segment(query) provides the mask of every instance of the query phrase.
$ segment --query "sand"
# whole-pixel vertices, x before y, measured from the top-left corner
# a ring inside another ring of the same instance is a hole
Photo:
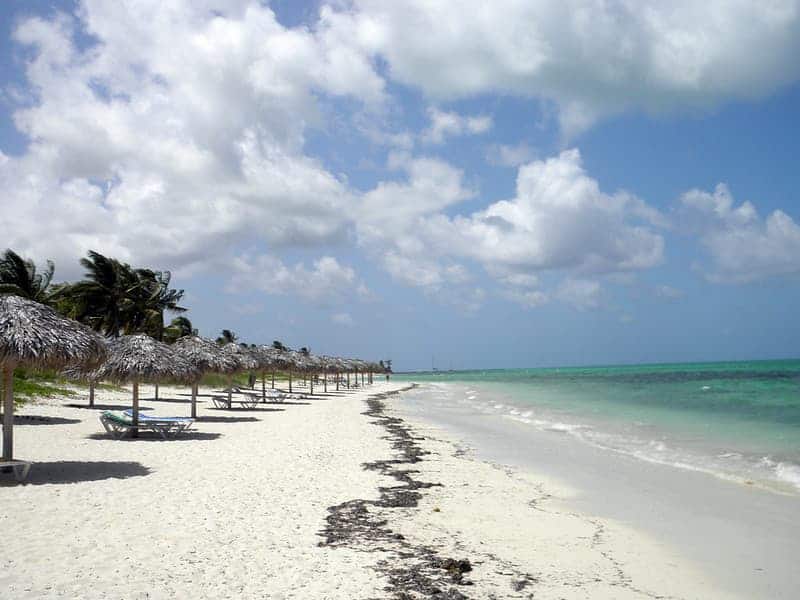
[[[414,465],[392,464],[369,470],[361,465],[398,456],[397,440],[377,418],[364,415],[367,395],[398,389],[402,384],[380,382],[361,391],[283,404],[260,405],[256,410],[214,410],[209,401],[201,404],[196,432],[175,440],[146,439],[118,441],[105,436],[97,417],[100,411],[64,406],[76,399],[58,399],[22,407],[15,432],[16,456],[35,462],[28,485],[15,485],[5,473],[0,484],[0,596],[11,598],[394,598],[405,583],[396,580],[424,562],[419,578],[453,598],[628,598],[722,598],[699,572],[657,542],[617,523],[563,509],[571,491],[543,477],[482,462],[459,449],[458,441],[422,422],[413,423],[412,443],[427,453]],[[335,543],[325,545],[330,506],[363,501],[368,518],[365,530],[350,529]],[[381,506],[380,494],[404,489],[388,471],[414,469],[412,480],[443,484],[414,490],[416,506]],[[188,415],[187,389],[161,387],[162,401],[143,400],[142,405],[161,415]],[[431,561],[448,558],[468,559],[473,567],[459,584]],[[96,403],[121,408],[129,405],[129,394],[100,390]],[[384,521],[375,537],[367,539],[370,525]],[[392,397],[384,400],[391,415]]]

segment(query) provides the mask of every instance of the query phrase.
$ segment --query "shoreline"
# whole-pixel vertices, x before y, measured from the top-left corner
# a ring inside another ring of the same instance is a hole
[[[0,517],[7,538],[0,548],[0,585],[16,598],[58,597],[107,598],[185,597],[212,598],[228,596],[337,599],[592,598],[728,598],[690,564],[654,540],[615,521],[576,511],[568,503],[574,492],[549,477],[484,461],[442,428],[401,413],[402,393],[408,382],[392,382],[280,404],[259,405],[257,410],[219,410],[202,401],[195,433],[166,443],[155,439],[113,441],[103,434],[97,418],[101,406],[121,407],[130,402],[128,392],[99,390],[96,410],[72,407],[63,398],[23,407],[18,440],[21,457],[35,462],[28,485],[13,485],[4,480],[0,492],[6,510]],[[156,415],[182,414],[189,408],[186,389],[162,386],[162,400],[142,399]]]
[[[414,465],[418,479],[442,483],[426,490],[414,511],[396,511],[388,521],[391,528],[410,532],[413,543],[435,546],[442,555],[459,553],[469,558],[472,567],[468,587],[458,587],[457,592],[468,598],[582,598],[605,599],[628,598],[730,598],[737,597],[719,589],[694,566],[656,540],[619,522],[576,511],[568,502],[576,493],[558,481],[539,474],[480,459],[454,435],[429,422],[403,414],[398,408],[388,405],[387,413],[404,424],[426,451],[423,459]]]

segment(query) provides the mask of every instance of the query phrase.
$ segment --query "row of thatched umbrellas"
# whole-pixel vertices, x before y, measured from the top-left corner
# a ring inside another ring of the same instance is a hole
[[[361,360],[318,356],[264,346],[246,347],[233,343],[221,346],[210,340],[196,336],[186,336],[169,346],[143,334],[123,336],[108,341],[83,325],[59,315],[49,307],[15,296],[1,296],[0,301],[0,366],[3,376],[3,460],[13,460],[13,372],[16,367],[62,369],[70,376],[88,381],[91,387],[90,406],[93,402],[93,386],[100,381],[132,384],[134,425],[138,423],[139,401],[139,383],[177,382],[190,384],[192,392],[191,415],[196,417],[196,403],[199,379],[206,373],[218,373],[228,376],[228,398],[232,393],[233,374],[244,372],[260,373],[262,381],[262,396],[266,400],[266,375],[271,372],[273,389],[276,371],[288,372],[290,393],[292,389],[292,373],[298,373],[310,378],[312,394],[314,379],[321,374],[326,392],[329,374],[335,376],[337,391],[343,374],[349,388],[351,372],[361,379],[362,386],[376,372],[383,372],[382,365]]]

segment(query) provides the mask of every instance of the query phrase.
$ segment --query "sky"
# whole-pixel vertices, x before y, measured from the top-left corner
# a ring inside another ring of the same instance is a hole
[[[249,343],[282,342],[319,353],[392,360],[397,370],[524,367],[798,357],[800,284],[800,2],[787,0],[694,2],[545,0],[534,2],[333,0],[326,2],[216,0],[5,0],[0,9],[0,244],[38,262],[55,261],[57,281],[81,278],[79,259],[91,249],[138,266],[171,271],[195,326],[208,337],[227,327]]]

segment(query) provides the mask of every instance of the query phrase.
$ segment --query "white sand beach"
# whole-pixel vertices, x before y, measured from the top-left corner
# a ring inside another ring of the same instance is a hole
[[[128,393],[98,391],[95,410],[65,406],[75,399],[29,403],[19,411],[16,444],[18,456],[35,462],[27,485],[16,485],[6,473],[1,482],[0,590],[6,598],[414,598],[421,597],[460,598],[722,598],[698,571],[655,541],[612,521],[564,511],[559,501],[571,493],[549,480],[500,468],[471,458],[440,431],[415,422],[408,442],[429,453],[414,465],[392,464],[396,470],[416,469],[413,480],[443,485],[418,489],[418,506],[380,506],[381,488],[397,488],[399,482],[378,469],[363,469],[362,464],[397,457],[397,442],[373,416],[364,415],[368,395],[399,389],[404,383],[378,383],[363,390],[258,407],[254,410],[215,410],[209,401],[201,403],[195,432],[168,442],[153,438],[117,441],[107,437],[98,420],[99,406],[128,407]],[[381,523],[377,536],[370,539],[369,526],[330,545],[324,544],[329,506],[363,499],[369,521]],[[144,387],[142,405],[161,415],[188,415],[187,388],[161,387],[161,401],[148,400],[152,387]],[[430,568],[431,559],[469,559],[472,569],[457,583],[444,568]],[[422,581],[428,591],[413,588]]]

